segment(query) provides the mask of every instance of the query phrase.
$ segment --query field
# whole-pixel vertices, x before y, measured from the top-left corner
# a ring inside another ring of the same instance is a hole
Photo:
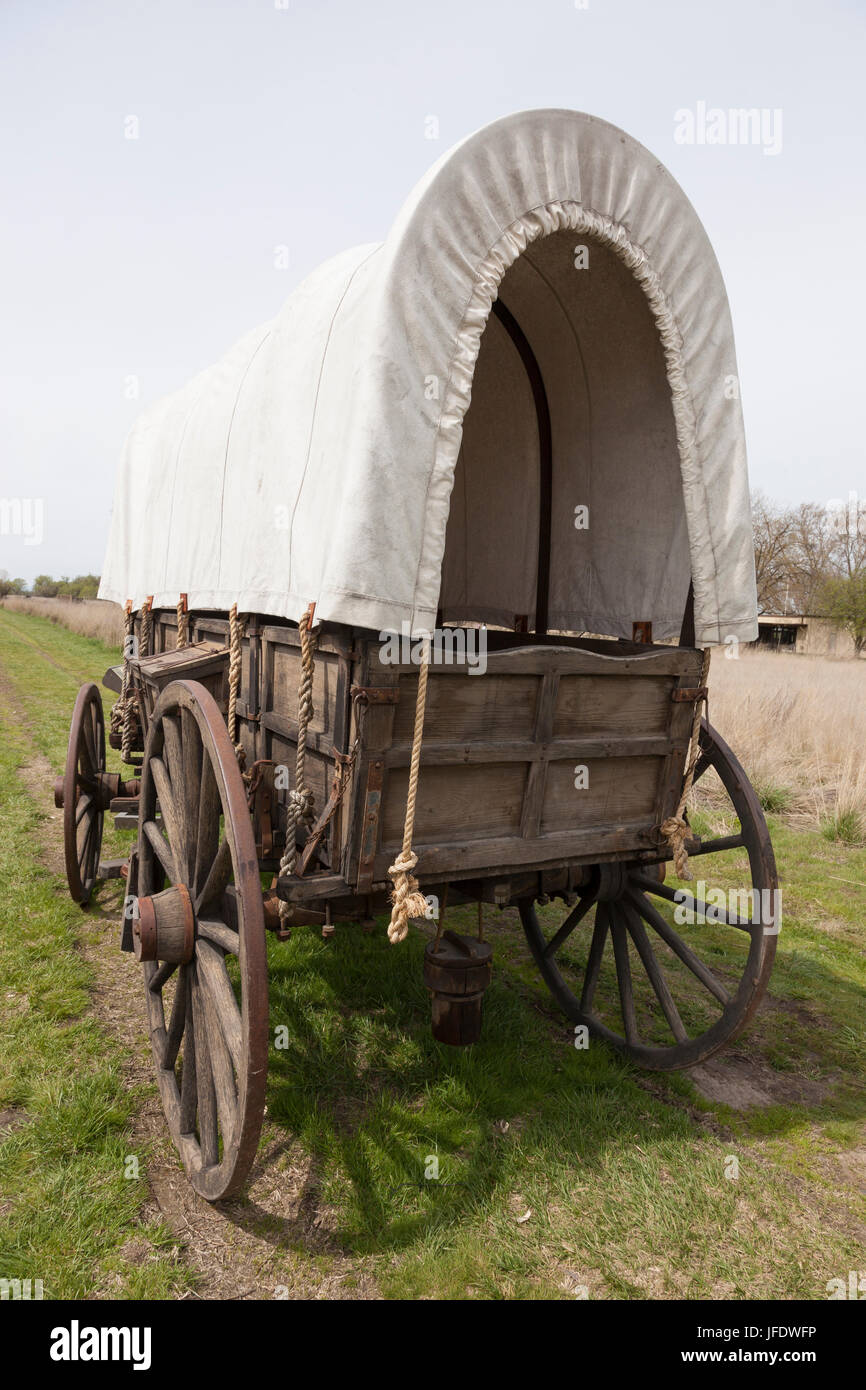
[[[712,660],[710,716],[742,757],[765,801],[783,880],[784,924],[769,995],[748,1031],[721,1055],[689,1074],[654,1076],[626,1064],[599,1042],[582,1052],[531,965],[515,913],[489,913],[496,966],[480,1045],[466,1052],[439,1048],[429,1037],[429,1004],[421,979],[422,931],[392,949],[381,921],[372,934],[341,927],[329,942],[309,928],[270,946],[272,1047],[265,1135],[246,1195],[212,1209],[190,1194],[166,1135],[152,1075],[137,966],[118,950],[120,884],[103,884],[88,915],[70,903],[63,879],[60,822],[50,791],[63,762],[71,704],[80,681],[99,678],[117,650],[8,603],[0,609],[0,984],[5,1002],[0,1084],[0,1277],[43,1279],[46,1297],[606,1299],[828,1297],[828,1282],[866,1268],[866,926],[866,848],[863,843],[866,665],[767,655]],[[698,822],[726,824],[711,788],[696,810]],[[104,855],[125,851],[130,837],[107,828]]]

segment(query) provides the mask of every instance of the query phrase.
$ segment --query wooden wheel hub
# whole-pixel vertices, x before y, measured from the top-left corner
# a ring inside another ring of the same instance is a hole
[[[143,896],[138,899],[138,916],[133,922],[133,948],[136,959],[141,962],[156,961],[184,964],[192,958],[195,936],[195,913],[189,892],[185,885],[179,884],[152,896]]]

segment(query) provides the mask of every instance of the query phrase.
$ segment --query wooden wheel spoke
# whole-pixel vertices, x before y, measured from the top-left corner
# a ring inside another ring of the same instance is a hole
[[[181,853],[182,843],[169,776],[166,767],[161,758],[152,755],[149,763],[157,793],[159,805],[172,854],[172,859],[175,871],[172,881],[179,882],[182,859]]]
[[[546,947],[544,953],[547,958],[552,957],[558,951],[588,912],[593,900],[588,896],[579,901]]]
[[[232,1059],[221,1030],[213,1002],[206,990],[200,990],[200,996],[207,1033],[208,1055],[216,1101],[218,1119],[223,1136],[224,1145],[231,1145],[238,1126],[238,1096]]]
[[[171,847],[162,833],[155,821],[146,821],[143,828],[145,836],[153,849],[167,877],[173,882],[178,881]]]
[[[182,967],[179,975],[169,1024],[166,1032],[165,1043],[162,1055],[162,1064],[165,1069],[173,1069],[175,1064],[188,1019],[190,986],[187,967]],[[167,969],[163,963],[154,974],[151,980],[151,989],[154,990],[156,978],[163,974],[163,984],[168,976],[162,973]],[[186,1051],[184,1061],[184,1076],[186,1072]]]
[[[178,802],[182,802],[182,794],[184,782],[183,769],[183,755],[181,737],[181,724],[179,714],[166,714],[161,722],[164,740],[162,761],[167,771],[174,799]]]
[[[628,947],[628,938],[624,923],[614,909],[611,914],[610,928],[613,945],[620,1001],[620,1009],[625,1031],[626,1041],[633,1045],[639,1041]]]
[[[698,900],[688,890],[672,888],[668,885],[641,873],[632,873],[631,880],[643,890],[655,894],[676,905],[684,908],[695,916],[704,918],[707,922],[731,926],[748,932],[752,931],[754,925],[749,919],[740,917],[724,908],[709,905]]]
[[[173,829],[169,833],[173,849],[176,866],[182,880],[188,884],[194,857],[195,818],[189,805],[191,787],[186,778],[186,765],[182,737],[181,715],[165,715],[162,724],[164,739],[164,763],[169,776]]]
[[[232,872],[232,864],[230,847],[227,839],[223,838],[211,865],[204,884],[195,901],[195,908],[197,914],[222,896],[229,882]]]
[[[197,931],[200,936],[231,954],[238,955],[239,951],[239,935],[233,928],[215,919],[199,918],[197,922]]]
[[[191,891],[194,897],[201,892],[217,855],[219,842],[220,798],[210,759],[205,755],[202,760],[199,782],[199,794],[196,841]]]
[[[197,969],[192,972],[191,986],[193,1026],[195,1036],[196,1066],[197,1118],[202,1167],[207,1168],[217,1163],[219,1156],[219,1141],[216,1097],[208,1037],[206,1006]]]
[[[80,798],[76,808],[75,819],[76,826],[78,826],[93,802],[93,798],[88,794],[84,794]]]
[[[191,1021],[191,1025],[186,1031],[182,1065],[182,1075],[180,1093],[179,1128],[181,1135],[193,1135],[195,1130],[197,1103],[197,1063],[195,1029]],[[182,980],[184,995],[184,1014],[188,1011],[192,1017],[191,998],[191,971],[185,969],[182,973]]]
[[[241,1015],[237,1000],[225,967],[223,953],[209,940],[199,937],[196,944],[197,979],[201,988],[205,991],[212,1006],[235,1067],[240,1067],[243,1049],[243,1032]]]
[[[178,967],[177,963],[173,962],[162,962],[149,978],[148,987],[152,993],[159,993],[169,978],[177,971]]]
[[[694,849],[688,849],[689,858],[699,855],[716,853],[744,847],[745,841],[744,836],[740,833],[699,842]]]
[[[643,922],[632,905],[629,903],[624,905],[626,923],[648,977],[673,1035],[678,1043],[688,1041],[688,1035],[680,1016],[675,1002],[661,968],[654,954]]]
[[[662,939],[714,997],[726,1007],[730,1002],[729,993],[708,967],[700,959],[662,916],[644,894],[630,891],[629,896],[642,919],[655,930]]]
[[[187,884],[193,894],[196,890],[194,880],[197,856],[199,816],[193,799],[200,788],[203,758],[203,749],[201,736],[196,719],[190,710],[184,708],[181,712],[181,740],[183,760],[182,778],[186,804],[185,821],[186,861]]]
[[[602,962],[609,924],[607,909],[600,903],[596,910],[593,934],[579,1007],[582,1014],[590,1014]]]
[[[97,770],[99,761],[97,752],[96,737],[92,719],[88,711],[85,715],[81,727],[81,737],[79,747],[79,759],[86,764],[86,770],[92,774]]]
[[[85,830],[85,832],[78,855],[78,863],[80,871],[88,861],[94,838],[97,822],[95,816],[88,820]]]

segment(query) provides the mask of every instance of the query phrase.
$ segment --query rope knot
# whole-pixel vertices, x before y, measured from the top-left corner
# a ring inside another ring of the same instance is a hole
[[[410,919],[426,917],[427,900],[412,872],[418,861],[417,856],[410,850],[402,850],[388,870],[393,882],[391,902],[392,906],[391,918],[388,929],[388,937],[391,944],[396,944],[404,940],[408,933]]]
[[[296,825],[304,822],[310,824],[314,818],[314,799],[313,794],[309,788],[303,787],[299,789],[290,789],[289,794],[289,802],[293,813],[292,817]]]
[[[389,875],[395,879],[400,874],[409,874],[416,866],[418,862],[418,858],[413,851],[401,851],[388,871]]]
[[[691,833],[689,825],[682,814],[677,814],[665,820],[661,826],[661,832],[667,840],[673,854],[675,869],[678,877],[684,880],[692,880],[693,876],[689,867],[689,859],[684,843]]]

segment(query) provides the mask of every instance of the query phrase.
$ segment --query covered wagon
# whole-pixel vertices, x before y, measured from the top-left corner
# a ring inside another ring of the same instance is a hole
[[[296,925],[368,922],[390,913],[389,937],[399,944],[413,919],[429,923],[424,965],[438,1038],[456,1044],[474,1039],[495,940],[473,940],[444,925],[455,904],[518,909],[537,968],[569,1018],[648,1068],[685,1067],[708,1056],[744,1026],[765,989],[778,933],[775,862],[758,800],[732,753],[703,717],[711,647],[754,640],[757,624],[747,470],[732,331],[722,278],[704,230],[683,192],[650,152],[610,124],[568,110],[509,116],[465,140],[436,164],[406,202],[385,242],[340,254],[307,277],[274,320],[245,337],[216,365],[141,416],[123,454],[100,593],[127,610],[125,662],[105,675],[118,694],[109,735],[130,776],[107,773],[100,692],[86,685],[78,697],[62,785],[70,890],[85,905],[99,875],[103,814],[137,830],[128,863],[123,945],[141,960],[156,1073],[168,1123],[194,1188],[212,1200],[237,1190],[253,1161],[263,1114],[268,1051],[267,929],[284,940]],[[743,888],[748,910],[733,912],[672,885],[704,854]],[[728,800],[728,833],[700,836],[688,818],[689,792],[706,774]],[[673,920],[672,902],[718,933],[708,954],[699,930]]]

